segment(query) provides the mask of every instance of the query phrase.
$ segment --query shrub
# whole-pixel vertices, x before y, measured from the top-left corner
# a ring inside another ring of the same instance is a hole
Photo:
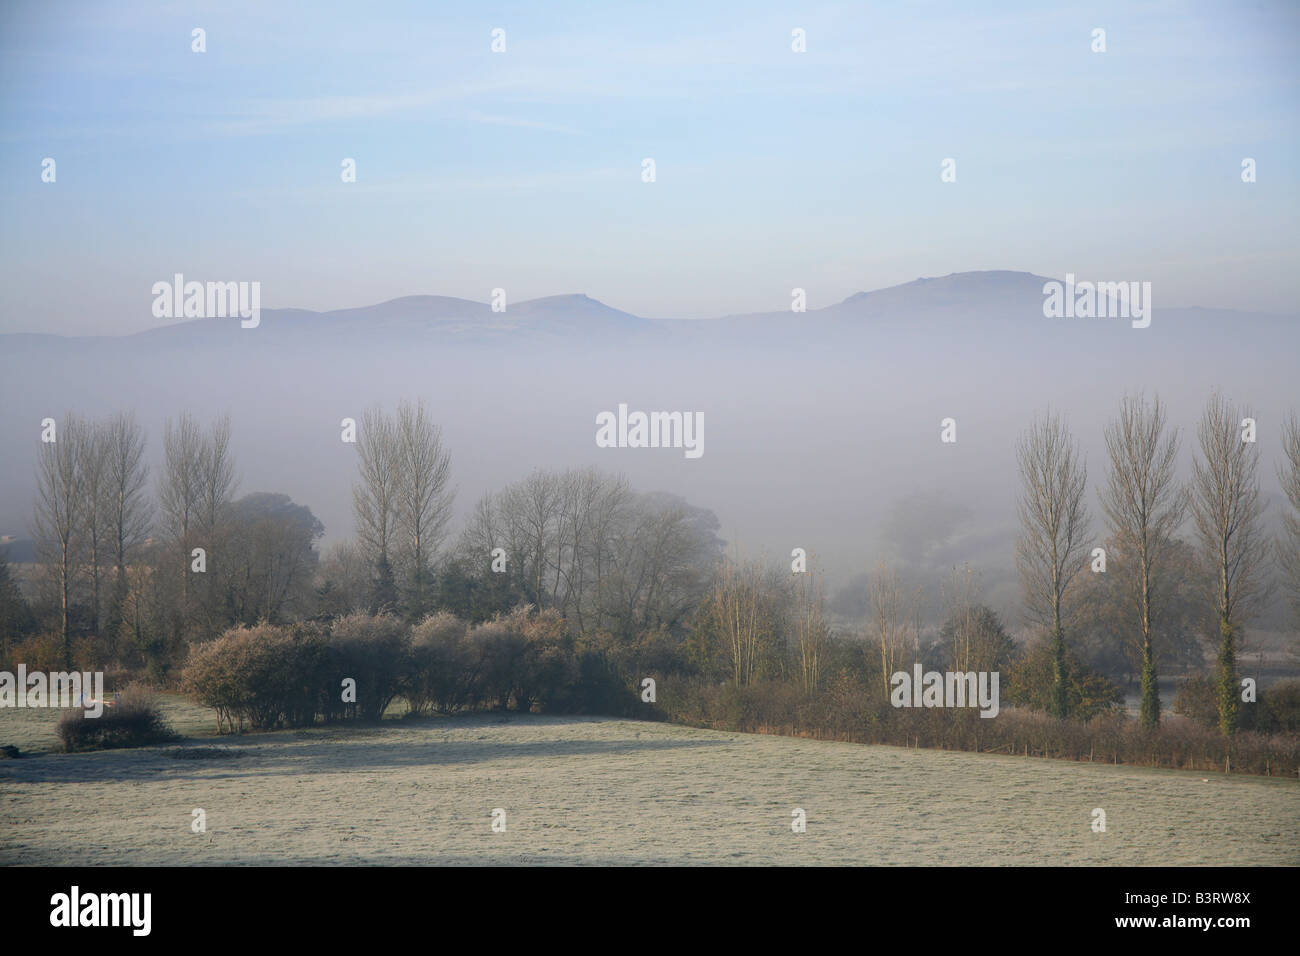
[[[565,618],[552,608],[541,612],[523,614],[517,626],[526,643],[520,672],[516,675],[514,695],[517,709],[528,711],[536,707],[540,712],[569,711],[575,709],[579,693],[580,672],[574,641]]]
[[[1276,683],[1260,693],[1254,729],[1262,733],[1300,733],[1300,679]]]
[[[467,660],[477,677],[469,695],[473,703],[483,702],[504,710],[512,703],[519,711],[571,711],[580,707],[583,694],[581,671],[575,642],[562,615],[553,609],[537,612],[530,606],[524,605],[470,630],[467,639]],[[599,669],[594,661],[588,665]]]
[[[472,693],[474,703],[485,703],[502,710],[507,708],[523,669],[526,650],[526,640],[521,632],[522,620],[531,609],[524,607],[474,627],[469,633],[468,641],[475,670],[479,678],[475,683]]]
[[[880,722],[883,707],[888,706],[878,678],[865,685],[860,677],[847,669],[839,669],[814,699],[812,707],[806,708],[810,719],[814,720],[827,731],[836,735],[852,735]]]
[[[66,662],[62,640],[58,634],[48,633],[35,635],[13,645],[9,660],[5,669],[15,671],[19,662],[24,663],[29,672],[40,671],[46,672],[63,670]]]
[[[421,714],[434,707],[445,714],[470,704],[477,675],[467,639],[468,625],[454,615],[444,611],[424,618],[412,629],[410,671],[403,685],[403,693],[413,714]]]
[[[176,735],[163,716],[154,696],[143,687],[132,685],[124,690],[114,706],[106,707],[98,717],[88,717],[83,709],[67,710],[60,718],[57,729],[65,751],[72,752],[147,746],[175,739]]]
[[[572,712],[603,715],[654,718],[658,717],[657,707],[641,701],[640,681],[642,677],[656,677],[655,673],[644,670],[634,673],[632,680],[634,687],[629,687],[621,675],[619,669],[602,646],[581,643],[577,644],[577,676],[566,704]]]
[[[341,701],[342,680],[350,678],[356,681],[356,702],[344,707],[354,715],[370,721],[380,720],[391,702],[401,691],[411,668],[411,634],[399,617],[387,614],[354,613],[335,621],[329,634],[330,666],[333,672],[333,679],[329,686],[327,717],[333,714],[336,706],[333,701]]]
[[[312,723],[321,706],[328,665],[325,644],[318,630],[308,625],[284,627],[264,623],[251,627],[232,628],[213,641],[193,647],[182,676],[183,690],[217,711],[218,733],[226,725],[232,732],[247,721],[254,729],[272,729],[286,723],[292,726]]]

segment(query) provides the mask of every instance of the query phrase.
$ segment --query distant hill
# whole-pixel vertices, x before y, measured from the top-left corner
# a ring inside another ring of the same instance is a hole
[[[263,309],[257,329],[243,329],[238,318],[179,320],[139,333],[116,337],[67,337],[27,333],[0,335],[0,344],[10,351],[105,348],[115,341],[130,349],[170,346],[260,345],[291,342],[309,349],[328,344],[532,345],[569,342],[586,346],[677,338],[690,342],[730,340],[758,344],[792,340],[807,346],[812,329],[834,341],[867,333],[895,338],[920,325],[929,333],[940,325],[955,333],[1004,331],[1011,326],[1024,335],[1091,339],[1138,331],[1151,338],[1188,333],[1223,332],[1244,321],[1273,334],[1292,334],[1300,327],[1294,317],[1190,308],[1171,309],[1164,304],[1164,289],[1154,289],[1154,319],[1149,329],[1133,330],[1124,318],[1044,318],[1044,284],[1054,280],[1030,273],[1000,270],[957,273],[854,294],[840,302],[794,314],[787,305],[768,312],[729,315],[705,320],[648,319],[620,310],[582,294],[558,295],[512,303],[502,312],[494,312],[488,303],[437,295],[407,296],[372,305],[321,312],[299,309]]]

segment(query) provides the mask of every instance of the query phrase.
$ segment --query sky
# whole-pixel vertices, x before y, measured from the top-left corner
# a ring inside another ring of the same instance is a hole
[[[580,292],[641,316],[693,318],[789,308],[792,287],[806,288],[809,309],[922,276],[991,268],[1153,283],[1159,303],[1294,313],[1300,297],[1300,3],[983,3],[704,3],[50,3],[0,4],[0,333],[121,334],[154,326],[151,285],[180,271],[187,279],[260,281],[263,308],[344,309],[422,292],[487,301],[498,287],[512,300]],[[1240,180],[1245,157],[1255,159],[1257,182]],[[193,29],[205,30],[206,53],[192,52]],[[344,159],[356,160],[356,182],[341,181]],[[956,182],[940,180],[946,158],[956,160]],[[55,182],[42,182],[43,159],[55,159]],[[1094,29],[1105,29],[1105,53],[1092,52]],[[655,160],[655,182],[642,181],[643,159]],[[792,50],[793,30],[804,30],[806,53]],[[493,30],[504,30],[505,52],[492,52]]]

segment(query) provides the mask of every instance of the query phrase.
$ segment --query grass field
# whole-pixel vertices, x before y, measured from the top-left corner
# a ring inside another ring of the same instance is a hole
[[[212,714],[176,698],[164,698],[168,717],[189,739],[164,747],[70,755],[54,753],[57,712],[0,710],[0,742],[43,754],[0,762],[0,864],[566,864],[570,863],[1161,865],[1300,864],[1300,782],[965,753],[927,751],[718,732],[622,720],[496,714],[215,738]],[[1091,832],[1092,809],[1106,810],[1107,833]],[[807,832],[791,832],[791,810],[806,810]],[[194,808],[206,811],[207,832],[191,832]],[[492,832],[492,809],[506,810],[506,832]]]

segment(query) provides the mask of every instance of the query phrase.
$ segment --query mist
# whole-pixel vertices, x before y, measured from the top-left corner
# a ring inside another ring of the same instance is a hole
[[[1214,389],[1252,409],[1258,422],[1265,498],[1276,498],[1279,425],[1300,403],[1295,363],[1300,337],[1295,317],[1156,307],[1150,328],[1134,328],[1124,318],[1050,319],[1043,317],[1042,277],[1010,272],[961,274],[857,296],[827,309],[685,321],[640,319],[578,295],[510,306],[501,316],[481,304],[422,296],[333,314],[266,310],[258,328],[242,329],[234,318],[173,322],[151,333],[115,338],[0,336],[0,370],[6,413],[0,420],[0,534],[28,538],[41,419],[71,412],[93,417],[132,409],[149,435],[148,455],[158,475],[164,422],[187,410],[202,420],[231,414],[240,493],[282,492],[310,508],[326,527],[322,547],[352,536],[351,488],[357,472],[354,447],[340,440],[342,421],[376,404],[391,409],[402,399],[423,399],[442,428],[457,491],[452,536],[480,497],[536,470],[593,466],[625,476],[638,490],[671,492],[717,514],[729,554],[788,561],[792,548],[806,548],[832,590],[851,586],[882,560],[903,568],[910,582],[934,595],[950,569],[968,564],[979,574],[985,600],[1014,622],[1020,601],[1013,568],[1017,493],[1015,441],[1037,413],[1060,412],[1087,456],[1095,536],[1106,533],[1095,495],[1105,472],[1103,430],[1126,392],[1160,396],[1182,436],[1181,471],[1189,473],[1199,412]],[[703,413],[703,455],[691,459],[679,448],[599,448],[595,416],[622,403],[632,410]],[[956,442],[941,442],[941,421],[954,419]],[[1277,501],[1267,511],[1270,526],[1282,513]]]

